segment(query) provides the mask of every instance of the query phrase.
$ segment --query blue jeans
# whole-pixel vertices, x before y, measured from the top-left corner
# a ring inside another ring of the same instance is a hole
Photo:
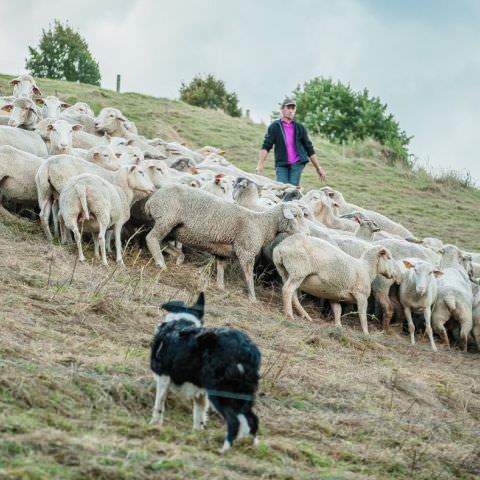
[[[276,174],[276,181],[283,183],[289,183],[296,186],[300,185],[300,178],[303,170],[306,164],[297,162],[298,163],[291,164],[287,166],[279,166],[275,168]]]

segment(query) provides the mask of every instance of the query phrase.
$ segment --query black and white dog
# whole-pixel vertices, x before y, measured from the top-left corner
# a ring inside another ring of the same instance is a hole
[[[157,386],[156,396],[151,423],[163,421],[164,406],[169,387],[179,388],[186,395],[193,398],[193,429],[201,429],[206,425],[209,402],[227,423],[227,433],[221,453],[227,451],[232,445],[235,439],[250,434],[257,444],[258,418],[252,410],[259,379],[261,355],[257,347],[245,333],[231,328],[203,328],[204,304],[204,295],[202,291],[195,304],[188,306],[183,301],[171,301],[161,306],[168,312],[158,327],[152,343],[150,364]]]

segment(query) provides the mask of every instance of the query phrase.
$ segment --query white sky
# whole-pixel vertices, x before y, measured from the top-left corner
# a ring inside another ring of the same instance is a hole
[[[348,83],[356,90],[366,88],[386,104],[407,134],[414,135],[409,150],[437,169],[469,170],[480,184],[480,164],[477,142],[480,120],[480,0],[462,0],[455,2],[436,0],[390,2],[386,0],[236,0],[168,0],[18,0],[14,2],[2,0],[0,4],[0,73],[22,74],[28,45],[37,46],[42,32],[54,19],[67,20],[86,40],[101,69],[103,88],[115,88],[116,73],[122,74],[122,91],[132,91],[177,99],[180,84],[199,73],[211,73],[225,81],[227,90],[237,92],[242,109],[249,109],[254,119],[268,122],[271,111],[278,108],[278,102],[298,85],[319,75]]]

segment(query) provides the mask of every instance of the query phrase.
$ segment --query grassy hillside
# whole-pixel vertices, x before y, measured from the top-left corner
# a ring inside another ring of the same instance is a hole
[[[189,253],[183,267],[168,263],[169,271],[159,274],[146,253],[129,246],[124,269],[104,268],[93,260],[79,266],[73,245],[66,248],[46,242],[37,224],[23,220],[14,223],[0,218],[0,318],[2,329],[0,344],[0,479],[152,479],[165,478],[232,479],[255,478],[290,479],[473,479],[480,475],[480,374],[478,353],[465,354],[440,347],[438,354],[433,354],[424,338],[413,348],[397,328],[391,336],[381,335],[379,322],[370,318],[371,337],[361,335],[356,315],[345,315],[343,331],[335,329],[316,304],[305,302],[306,307],[319,323],[287,322],[282,315],[279,287],[257,286],[259,303],[249,304],[236,264],[230,265],[226,275],[227,293],[220,293],[215,288],[211,262],[202,255]],[[159,305],[170,297],[191,300],[199,289],[207,289],[207,325],[228,325],[243,329],[259,344],[263,355],[262,377],[257,408],[261,424],[261,445],[256,449],[244,441],[223,457],[217,454],[225,429],[214,413],[205,433],[191,432],[191,404],[170,394],[163,428],[147,424],[155,395],[148,364],[148,347],[160,313]],[[399,219],[420,235],[435,235],[478,250],[478,227],[471,222],[478,214],[479,191],[471,189],[455,189],[424,176],[386,165],[377,147],[367,144],[342,150],[314,139],[330,176],[329,184],[342,190],[349,200],[381,209]],[[117,94],[90,86],[41,80],[40,87],[48,94],[55,93],[67,101],[86,100],[97,110],[102,106],[115,105],[136,122],[143,134],[185,141],[192,146],[211,144],[223,147],[238,165],[252,169],[265,127],[171,101],[134,94]],[[0,77],[0,94],[8,93],[7,77]],[[309,187],[317,184],[312,170],[304,177]]]

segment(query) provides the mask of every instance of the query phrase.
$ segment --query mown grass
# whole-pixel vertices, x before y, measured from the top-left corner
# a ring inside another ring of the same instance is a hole
[[[278,286],[257,285],[258,304],[249,304],[235,263],[227,269],[225,294],[216,290],[208,258],[189,252],[185,264],[178,268],[170,262],[168,271],[160,274],[151,264],[149,255],[133,247],[126,253],[126,269],[104,268],[93,260],[77,265],[75,248],[46,243],[36,222],[0,220],[0,448],[0,479],[152,479],[165,478],[232,479],[255,478],[290,479],[475,479],[480,473],[480,375],[478,355],[440,348],[439,354],[433,354],[424,338],[413,348],[397,327],[392,336],[381,335],[378,321],[370,320],[371,337],[362,336],[356,315],[344,316],[345,330],[336,330],[314,301],[304,300],[305,307],[320,323],[284,321]],[[173,297],[191,301],[199,289],[207,289],[207,325],[229,325],[246,331],[259,345],[263,355],[262,376],[256,409],[261,421],[261,443],[258,449],[243,441],[224,457],[217,453],[225,432],[221,421],[213,412],[206,432],[191,432],[191,404],[176,395],[168,397],[164,428],[148,424],[155,393],[148,365],[149,343],[161,313],[160,304]],[[465,223],[467,237],[462,244],[475,249],[475,231],[467,221],[474,216],[477,191],[470,189],[455,191],[402,168],[387,165],[381,156],[375,158],[376,145],[353,145],[340,149],[316,138],[319,151],[331,177],[330,184],[342,189],[348,199],[374,207],[386,203],[383,210],[402,220],[419,235],[430,234],[453,240]],[[265,127],[175,102],[132,94],[116,94],[84,85],[39,81],[46,93],[58,93],[63,99],[89,101],[97,110],[103,105],[116,105],[139,124],[141,132],[185,141],[190,145],[214,144],[228,149],[230,157],[243,168],[251,168]],[[444,218],[452,222],[446,227],[432,205],[453,206],[456,198],[465,209]],[[311,171],[304,176],[307,187],[317,184]],[[5,93],[7,77],[0,77],[0,91]],[[425,208],[418,207],[425,198]]]

